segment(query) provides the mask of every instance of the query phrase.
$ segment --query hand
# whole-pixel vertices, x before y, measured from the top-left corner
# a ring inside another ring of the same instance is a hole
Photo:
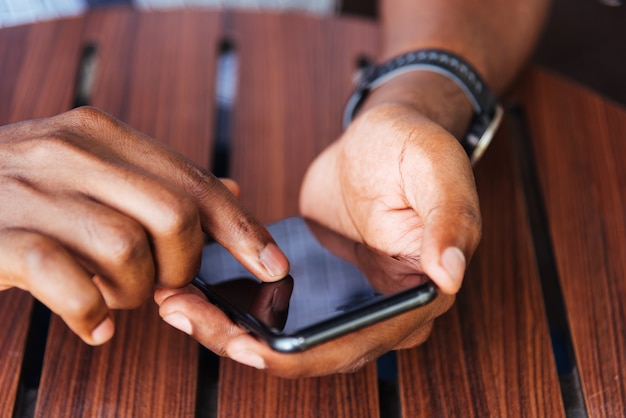
[[[276,280],[288,274],[288,262],[265,228],[240,207],[236,199],[220,181],[178,154],[96,109],[81,108],[58,116],[0,127],[0,231],[0,290],[15,287],[29,291],[63,319],[72,330],[89,344],[101,344],[110,338],[114,327],[108,309],[134,308],[147,299],[155,288],[174,288],[184,286],[194,278],[199,267],[205,232],[226,247],[256,276],[267,281]]]
[[[429,276],[445,294],[454,294],[460,288],[466,266],[479,241],[481,230],[481,223],[478,199],[470,163],[458,141],[444,129],[427,119],[409,106],[382,104],[369,109],[355,120],[341,138],[322,153],[309,168],[301,189],[300,206],[303,215],[377,251],[401,261],[417,273]]]

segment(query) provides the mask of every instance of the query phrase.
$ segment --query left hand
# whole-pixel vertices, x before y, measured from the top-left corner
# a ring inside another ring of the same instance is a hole
[[[460,288],[467,263],[478,244],[481,233],[481,217],[472,169],[468,157],[456,139],[440,126],[423,116],[411,107],[397,104],[382,104],[371,108],[355,119],[342,137],[323,152],[310,167],[304,180],[300,198],[300,206],[302,214],[339,233],[377,251],[402,261],[417,274],[426,274],[445,294],[455,294]]]

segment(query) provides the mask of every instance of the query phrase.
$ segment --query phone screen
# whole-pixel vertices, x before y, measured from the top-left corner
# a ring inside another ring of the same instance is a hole
[[[269,225],[268,229],[291,263],[290,276],[273,283],[264,283],[254,277],[219,244],[209,244],[204,249],[201,269],[194,284],[204,291],[211,301],[228,313],[234,321],[265,341],[274,349],[285,352],[302,350],[389,317],[430,302],[436,295],[436,288],[426,277],[416,274],[397,274],[396,259],[372,252],[365,247],[300,217],[293,217]]]

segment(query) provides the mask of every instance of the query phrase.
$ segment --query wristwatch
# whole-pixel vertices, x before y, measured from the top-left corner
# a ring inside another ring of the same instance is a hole
[[[381,65],[370,65],[360,71],[355,90],[347,102],[343,118],[343,125],[346,129],[353,117],[367,97],[368,93],[392,78],[410,71],[430,71],[438,73],[447,77],[453,81],[465,92],[471,103],[474,111],[474,115],[467,133],[460,141],[473,164],[478,161],[491,141],[502,119],[503,111],[495,96],[474,68],[461,57],[451,52],[435,49],[427,49],[410,52],[400,55]]]

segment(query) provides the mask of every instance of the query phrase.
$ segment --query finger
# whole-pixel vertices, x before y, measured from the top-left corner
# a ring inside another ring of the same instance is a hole
[[[152,291],[155,281],[155,266],[147,236],[142,226],[131,218],[103,205],[79,195],[50,196],[24,184],[16,183],[10,184],[10,179],[0,191],[0,201],[5,194],[12,196],[14,204],[5,207],[0,226],[20,219],[22,227],[52,237],[73,254],[88,272],[97,275],[94,281],[99,288],[109,308],[116,309],[137,307],[148,298]]]
[[[231,341],[235,341],[239,338],[243,338],[248,344],[236,360],[250,366],[260,369],[266,368],[263,358],[255,352],[263,349],[258,342],[230,320],[220,309],[213,305],[192,285],[181,289],[157,290],[155,294],[155,300],[159,306],[159,313],[163,320],[175,328],[191,336],[211,351],[223,357],[228,356],[227,347]],[[250,344],[255,349],[249,349]]]
[[[467,264],[477,246],[480,239],[481,224],[480,215],[477,208],[470,206],[451,206],[449,207],[439,207],[431,211],[427,216],[425,220],[422,249],[422,266],[425,273],[437,284],[441,291],[447,294],[455,294],[461,286]]]
[[[92,200],[112,208],[139,223],[147,232],[152,245],[158,283],[164,286],[180,286],[192,280],[199,267],[202,247],[204,239],[200,224],[197,203],[181,188],[150,173],[129,165],[124,159],[114,158],[108,148],[76,133],[76,139],[70,135],[40,137],[35,144],[26,141],[15,145],[21,155],[19,161],[13,161],[12,173],[14,178],[25,179],[24,183],[33,184],[44,193],[52,195],[82,194]],[[145,149],[142,155],[145,159]]]
[[[197,207],[194,201],[183,191],[148,175],[134,176],[131,169],[118,168],[116,173],[107,177],[86,175],[85,183],[89,188],[91,196],[138,222],[147,232],[152,243],[156,270],[156,282],[162,287],[179,287],[191,281],[199,269],[202,247],[204,240]]]
[[[74,118],[93,127],[95,132],[113,132],[105,138],[122,159],[155,175],[185,190],[194,200],[200,211],[200,220],[204,230],[231,252],[245,267],[261,280],[274,281],[283,277],[289,272],[289,263],[265,227],[243,208],[229,190],[210,173],[170,149],[97,110],[88,108],[73,111]],[[156,225],[148,224],[147,230],[167,233],[172,230],[171,226],[180,226],[191,227],[186,216],[178,216],[191,209],[185,199],[178,202],[167,199],[163,202],[173,205],[170,211],[165,210],[165,222],[160,222]],[[183,235],[182,248],[180,240],[172,240],[173,253],[182,252],[183,260],[189,261],[189,245],[195,249],[190,254],[196,255],[196,245],[202,245],[202,240],[195,236],[193,242]],[[157,263],[158,271],[162,267],[159,260],[167,260],[157,253]],[[144,158],[149,153],[152,158]],[[171,270],[175,273],[176,269],[172,266]]]
[[[102,344],[111,338],[115,329],[103,298],[91,278],[63,247],[45,236],[22,230],[3,230],[0,234],[0,279],[28,291],[62,318],[72,331],[87,343],[94,345]]]
[[[191,336],[213,352],[222,356],[226,355],[225,349],[228,341],[234,337],[245,333],[245,331],[235,325],[222,310],[211,304],[201,292],[191,285],[178,289],[160,289],[155,292],[155,300],[159,306],[159,313],[165,322],[177,329]]]
[[[240,205],[230,193],[225,195],[226,189],[221,183],[216,182],[210,192],[199,198],[202,217],[205,230],[212,235],[214,239],[222,245],[243,265],[258,278],[264,281],[276,281],[286,276],[289,271],[289,262],[265,227]]]

